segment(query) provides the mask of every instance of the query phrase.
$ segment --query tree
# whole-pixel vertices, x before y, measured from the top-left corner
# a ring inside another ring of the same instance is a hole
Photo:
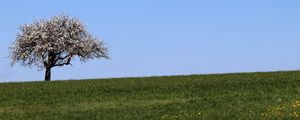
[[[51,68],[59,66],[71,65],[71,61],[74,57],[78,57],[82,62],[86,62],[88,59],[101,58],[109,59],[108,53],[108,49],[104,45],[104,43],[95,37],[93,37],[88,31],[87,33],[86,27],[79,19],[70,17],[66,15],[59,15],[51,18],[42,20],[36,21],[30,24],[21,25],[20,30],[14,43],[10,49],[11,50],[10,57],[12,61],[12,65],[19,62],[23,66],[31,67],[36,66],[41,69],[45,69],[45,81],[51,81]]]

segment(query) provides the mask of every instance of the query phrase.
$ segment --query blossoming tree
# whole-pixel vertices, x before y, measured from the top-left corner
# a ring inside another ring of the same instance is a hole
[[[45,81],[51,81],[51,68],[59,66],[71,65],[71,61],[74,57],[78,57],[81,61],[85,62],[89,59],[99,58],[103,58],[108,59],[108,49],[104,45],[104,43],[95,37],[94,37],[86,30],[86,26],[78,19],[70,17],[66,15],[59,15],[48,19],[36,21],[31,24],[22,25],[16,39],[14,43],[10,48],[11,52],[10,57],[12,61],[12,65],[19,62],[21,65],[29,67],[36,66],[41,69],[45,69]]]

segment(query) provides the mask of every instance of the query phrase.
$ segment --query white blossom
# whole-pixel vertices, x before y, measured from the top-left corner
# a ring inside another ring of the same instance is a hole
[[[36,66],[40,68],[50,68],[58,66],[68,65],[72,64],[70,62],[75,56],[79,57],[81,61],[85,61],[89,59],[98,58],[109,58],[108,53],[108,49],[104,45],[104,43],[97,38],[93,36],[87,32],[86,27],[79,19],[73,18],[66,15],[59,15],[49,19],[36,21],[30,24],[21,25],[20,30],[14,43],[10,48],[11,52],[10,57],[12,60],[12,64],[19,62],[24,66]]]

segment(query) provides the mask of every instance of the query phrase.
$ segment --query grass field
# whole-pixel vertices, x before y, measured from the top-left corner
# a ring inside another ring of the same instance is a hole
[[[59,119],[64,120],[68,119],[72,120],[77,119],[124,120],[159,120],[179,120],[184,119],[188,120],[199,119],[214,120],[251,119],[255,120],[264,119],[300,119],[300,72],[294,71],[289,72],[248,73],[209,75],[174,76],[166,77],[127,78],[92,80],[61,81],[47,82],[7,83],[0,83],[0,119]]]

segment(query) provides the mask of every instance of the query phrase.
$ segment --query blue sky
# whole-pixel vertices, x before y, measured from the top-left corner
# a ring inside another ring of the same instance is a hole
[[[57,14],[64,13],[78,18],[84,22],[91,33],[106,42],[110,50],[111,60],[93,60],[86,63],[81,63],[77,60],[73,60],[73,67],[67,66],[53,69],[52,79],[74,79],[97,78],[124,77],[147,76],[194,74],[263,71],[290,70],[298,70],[300,67],[300,6],[300,1],[294,0],[253,0],[249,1],[235,0],[138,0],[101,0],[71,1],[53,0],[49,1],[29,0],[24,1],[16,0],[8,0],[0,3],[0,16],[1,20],[0,25],[0,82],[19,81],[28,81],[43,80],[44,76],[44,71],[39,71],[35,68],[29,68],[23,67],[17,64],[11,68],[10,61],[7,57],[9,53],[8,48],[15,39],[20,25],[40,19],[47,18]]]

